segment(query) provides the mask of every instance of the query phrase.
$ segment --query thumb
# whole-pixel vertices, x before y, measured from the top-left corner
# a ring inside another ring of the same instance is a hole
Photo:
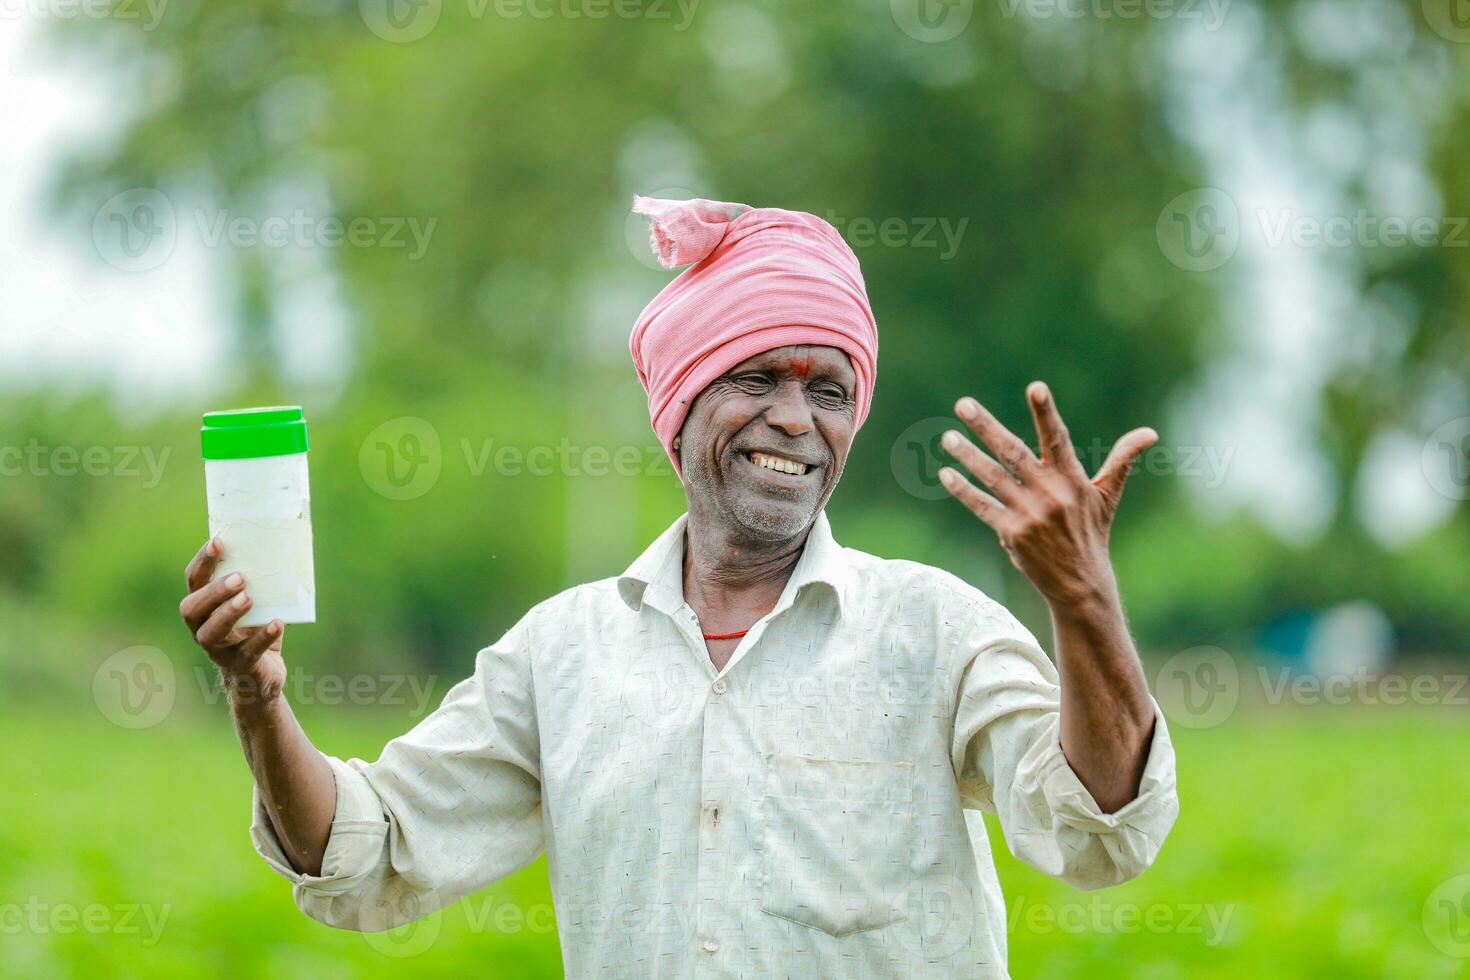
[[[1116,508],[1121,496],[1132,465],[1140,454],[1158,441],[1159,437],[1154,429],[1146,427],[1130,431],[1117,441],[1092,481],[1103,493],[1112,507]]]

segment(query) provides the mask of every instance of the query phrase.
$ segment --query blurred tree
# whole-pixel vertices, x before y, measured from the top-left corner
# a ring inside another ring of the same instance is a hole
[[[1177,22],[1006,16],[1006,5],[975,7],[970,28],[939,44],[900,29],[902,1],[624,3],[644,16],[533,18],[522,5],[437,0],[385,21],[381,4],[254,0],[240,5],[170,5],[154,31],[84,18],[58,25],[56,43],[100,60],[131,114],[112,138],[79,152],[57,181],[57,202],[88,226],[98,204],[123,187],[156,187],[171,195],[186,225],[197,206],[257,218],[291,212],[433,229],[421,255],[383,240],[323,250],[350,327],[352,357],[332,423],[332,465],[349,470],[360,438],[386,418],[423,415],[445,436],[443,480],[421,506],[385,508],[357,485],[318,487],[340,530],[325,529],[319,562],[351,566],[360,642],[403,651],[459,649],[586,568],[611,573],[680,507],[671,475],[643,476],[620,498],[636,528],[600,543],[589,561],[570,561],[569,512],[585,506],[570,478],[479,480],[458,456],[477,439],[651,445],[624,344],[631,318],[667,277],[638,261],[639,231],[625,220],[630,194],[676,191],[809,210],[838,223],[861,257],[884,337],[879,396],[832,509],[849,544],[944,564],[1000,592],[1013,582],[980,528],[952,502],[929,499],[936,439],[956,395],[973,392],[1029,437],[1021,390],[1034,377],[1049,379],[1081,448],[1147,422],[1166,430],[1170,406],[1229,345],[1219,293],[1231,280],[1183,271],[1166,260],[1153,229],[1166,200],[1210,180],[1197,146],[1180,137],[1163,51]],[[1120,525],[1120,562],[1146,642],[1171,645],[1261,622],[1285,608],[1378,589],[1400,622],[1415,616],[1414,641],[1430,649],[1463,642],[1466,614],[1440,586],[1423,593],[1322,570],[1323,560],[1399,571],[1406,562],[1357,532],[1299,548],[1276,541],[1246,520],[1211,525],[1180,503],[1177,480],[1134,479]],[[1467,362],[1465,264],[1443,247],[1370,272],[1368,286],[1390,281],[1415,302],[1396,356],[1341,364],[1325,387],[1321,434],[1343,484],[1350,484],[1384,419],[1410,423],[1416,387]],[[1302,104],[1443,79],[1447,108],[1421,120],[1447,213],[1465,213],[1463,155],[1451,152],[1467,92],[1461,55],[1416,24],[1408,56],[1326,64],[1304,41],[1299,3],[1236,4]],[[300,400],[281,370],[292,335],[282,308],[297,252],[256,247],[221,248],[238,305],[239,387],[221,399]],[[33,538],[5,574],[18,583],[42,562]],[[94,533],[118,515],[102,507],[74,534]],[[1464,558],[1439,562],[1445,576],[1464,575]],[[1352,525],[1345,501],[1336,529]]]

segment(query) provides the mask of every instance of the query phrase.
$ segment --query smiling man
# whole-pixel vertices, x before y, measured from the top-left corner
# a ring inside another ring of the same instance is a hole
[[[1006,977],[1005,910],[980,814],[996,814],[1011,852],[1041,870],[1085,889],[1133,878],[1153,861],[1177,813],[1173,750],[1129,636],[1108,553],[1108,533],[1131,461],[1157,437],[1147,428],[1128,433],[1089,479],[1044,384],[1027,390],[1041,445],[1039,457],[968,396],[955,411],[991,455],[955,430],[943,445],[986,490],[946,467],[943,484],[987,526],[1049,604],[1059,673],[1028,630],[995,601],[948,573],[913,562],[885,560],[837,545],[824,512],[873,397],[878,338],[857,259],[828,224],[808,214],[707,201],[637,200],[665,266],[690,265],[642,313],[630,345],[657,432],[684,483],[688,510],[618,577],[573,588],[539,604],[476,658],[474,669],[417,728],[389,743],[375,763],[326,757],[313,746],[283,699],[282,627],[237,628],[251,598],[236,576],[209,583],[221,549],[210,541],[190,564],[182,615],[222,673],[255,783],[253,841],[308,915],[342,929],[383,930],[433,912],[546,854],[566,972],[573,977]]]

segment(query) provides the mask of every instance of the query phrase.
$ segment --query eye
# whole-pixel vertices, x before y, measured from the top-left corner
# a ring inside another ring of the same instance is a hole
[[[749,373],[735,376],[730,380],[735,384],[746,390],[755,391],[762,391],[768,389],[773,383],[769,375],[758,373]]]
[[[834,383],[820,383],[813,386],[811,390],[815,398],[825,404],[841,405],[847,400],[848,396],[845,389]]]

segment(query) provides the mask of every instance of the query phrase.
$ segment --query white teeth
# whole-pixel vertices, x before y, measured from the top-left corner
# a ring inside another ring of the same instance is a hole
[[[762,453],[754,452],[748,455],[754,464],[765,468],[793,475],[804,475],[809,469],[808,465],[780,457]]]

